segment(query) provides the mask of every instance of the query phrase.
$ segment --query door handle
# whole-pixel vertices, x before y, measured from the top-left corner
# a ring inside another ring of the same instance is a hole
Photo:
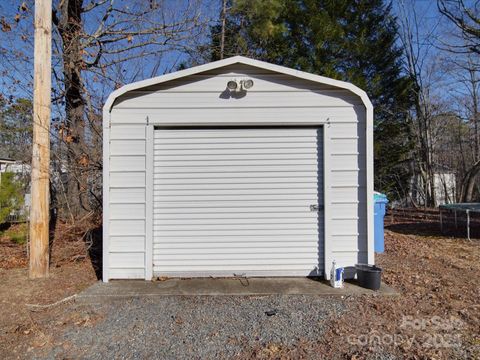
[[[319,212],[317,211],[321,211],[325,208],[324,207],[323,205],[318,205],[314,204],[316,205],[310,205],[310,211],[315,212],[313,211]]]

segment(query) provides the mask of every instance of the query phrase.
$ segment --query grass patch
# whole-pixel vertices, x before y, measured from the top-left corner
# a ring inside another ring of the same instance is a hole
[[[27,240],[28,228],[26,223],[22,223],[24,224],[15,224],[2,231],[0,231],[0,238],[5,240],[14,242],[20,245],[21,245],[25,244]]]
[[[26,234],[15,234],[11,236],[11,240],[16,243],[20,245],[26,244],[27,238]]]

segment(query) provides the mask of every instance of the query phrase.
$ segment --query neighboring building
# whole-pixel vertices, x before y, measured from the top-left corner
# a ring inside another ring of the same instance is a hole
[[[0,157],[0,173],[6,172],[10,172],[24,176],[29,176],[30,172],[30,165],[21,162],[16,160],[3,157]]]
[[[16,161],[12,159],[6,157],[0,156],[0,172],[4,172],[7,166],[10,165],[15,164]]]
[[[438,205],[445,204],[456,203],[456,177],[454,172],[447,170],[443,171],[437,171],[434,175],[434,181],[436,192],[436,202]]]
[[[456,201],[456,178],[455,173],[447,168],[436,166],[434,174],[435,198],[437,205],[455,203]],[[424,183],[422,178],[418,173],[417,175],[412,176],[410,184],[410,200],[405,200],[407,206],[411,205],[411,201],[414,201],[418,205],[423,205],[425,200],[425,196]]]
[[[215,276],[328,276],[333,259],[340,267],[374,262],[373,237],[373,109],[366,93],[352,84],[242,57],[234,57],[124,86],[110,95],[104,108],[103,279],[139,278],[149,280],[155,276],[192,277]]]

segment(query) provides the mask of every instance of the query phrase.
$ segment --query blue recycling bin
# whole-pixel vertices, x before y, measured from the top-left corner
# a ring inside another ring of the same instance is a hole
[[[386,206],[388,202],[386,195],[374,191],[374,251],[377,253],[384,253],[384,218],[386,211]]]

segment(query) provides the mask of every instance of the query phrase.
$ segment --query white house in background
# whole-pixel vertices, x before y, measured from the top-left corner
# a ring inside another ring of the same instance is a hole
[[[242,57],[234,57],[123,86],[111,94],[104,107],[103,166],[103,280],[137,278],[149,280],[156,276],[184,277],[227,276],[328,276],[333,259],[340,266],[351,266],[357,263],[374,263],[373,235],[373,109],[366,93],[352,84]]]
[[[20,161],[15,160],[4,157],[0,157],[0,173],[9,172],[16,173],[14,174],[24,175],[26,176],[30,174],[30,165],[24,163]]]
[[[15,160],[5,157],[0,156],[0,173],[4,172],[7,166],[10,165],[15,164]]]
[[[435,198],[438,205],[444,204],[455,203],[456,201],[456,177],[454,172],[445,167],[436,167],[434,173]],[[424,192],[424,185],[422,177],[419,174],[412,176],[410,187],[410,197],[417,204],[423,204],[425,199]],[[407,204],[408,204],[411,201],[407,201]]]
[[[437,171],[434,175],[434,179],[436,191],[436,200],[437,204],[447,204],[456,202],[456,177],[454,172],[447,170],[442,171]]]

